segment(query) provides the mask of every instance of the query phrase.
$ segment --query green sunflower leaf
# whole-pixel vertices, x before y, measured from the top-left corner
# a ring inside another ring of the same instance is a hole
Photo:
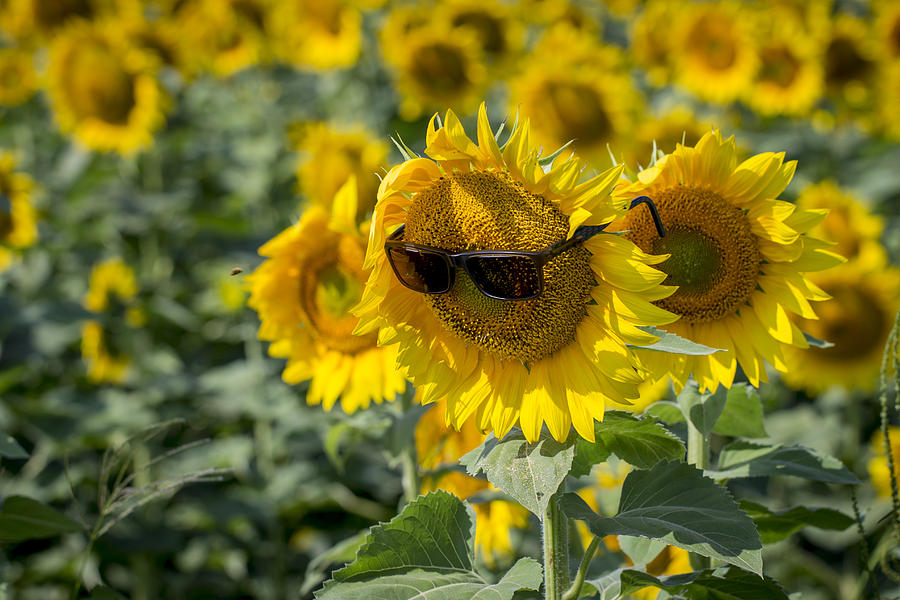
[[[683,574],[658,577],[633,569],[620,569],[595,580],[590,580],[585,583],[584,590],[595,595],[581,597],[592,597],[605,600],[611,600],[650,586],[662,589],[676,597],[691,600],[788,600],[788,595],[778,582],[768,577],[763,578],[735,567],[724,567],[719,569],[699,571]]]
[[[648,333],[660,337],[659,341],[653,344],[646,346],[631,346],[644,349],[677,354],[696,355],[707,355],[724,350],[709,347],[692,341],[672,333],[657,328],[652,326],[639,326],[638,328]]]
[[[828,508],[810,508],[799,506],[782,510],[772,511],[764,506],[748,501],[741,501],[740,506],[755,522],[763,543],[768,544],[780,541],[807,526],[811,526],[832,531],[842,531],[855,524],[855,520],[850,516],[836,510]]]
[[[29,457],[28,452],[10,435],[0,432],[0,456],[11,459],[24,459]]]
[[[727,393],[724,408],[713,429],[715,433],[732,437],[761,438],[768,436],[764,424],[764,418],[762,405],[758,391],[750,385],[741,383],[733,386]]]
[[[752,519],[741,511],[726,489],[691,465],[673,461],[660,463],[649,470],[640,470],[629,473],[623,484],[618,514],[612,517],[605,517],[595,514],[577,494],[565,493],[561,500],[561,506],[569,517],[585,521],[592,533],[600,537],[612,534],[638,536],[664,540],[668,544],[740,567],[762,575],[761,540]]]
[[[704,435],[708,435],[714,428],[726,405],[727,390],[721,386],[715,393],[700,393],[697,382],[690,379],[677,397],[677,402],[681,408],[683,413],[687,415],[695,427]]]
[[[809,345],[809,346],[822,349],[834,347],[834,343],[819,339],[805,332],[803,332],[804,337]]]
[[[575,442],[575,455],[570,474],[575,477],[587,475],[594,465],[607,460],[612,453],[638,468],[649,468],[661,461],[682,458],[685,450],[681,441],[654,420],[649,418],[639,418],[629,413],[618,411],[609,411],[605,413],[603,421],[595,423],[595,443],[579,437]]]
[[[82,531],[81,524],[34,499],[21,496],[11,496],[6,499],[0,509],[0,542],[17,542],[25,540],[45,538],[67,533],[72,533]]]
[[[474,570],[475,513],[471,507],[448,492],[438,491],[421,497],[406,506],[400,514],[387,523],[374,526],[353,562],[334,572],[331,578],[314,596],[320,600],[400,600],[429,597],[451,600],[511,600],[517,590],[537,590],[542,582],[542,567],[532,558],[522,558],[495,584],[490,584]]]
[[[821,482],[840,484],[859,484],[859,479],[836,458],[820,454],[809,448],[798,446],[764,445],[739,440],[728,445],[720,452],[717,471],[707,471],[707,475],[717,479],[753,477],[781,476],[788,475]]]
[[[500,440],[490,436],[477,448],[460,458],[460,463],[466,467],[469,474],[474,476],[483,471],[488,481],[503,491],[540,518],[546,510],[550,498],[557,490],[571,469],[575,453],[575,444],[572,440],[573,436],[563,443],[558,442],[544,432],[536,443],[529,443],[521,432],[515,430]]]
[[[685,417],[680,407],[675,402],[667,401],[660,401],[651,405],[646,409],[645,413],[658,419],[665,423],[670,424],[680,423],[685,421]]]

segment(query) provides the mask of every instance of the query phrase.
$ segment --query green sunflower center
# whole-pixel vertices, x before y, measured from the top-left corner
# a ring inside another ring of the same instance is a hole
[[[462,339],[499,358],[528,362],[540,360],[572,342],[578,325],[586,314],[586,307],[595,279],[589,262],[590,253],[580,245],[556,257],[543,267],[543,293],[537,298],[521,301],[498,300],[485,296],[463,270],[456,270],[454,286],[448,293],[424,296],[425,301],[442,325]],[[410,242],[446,249],[451,252],[470,250],[506,250],[539,251],[566,237],[569,220],[548,200],[527,190],[504,173],[492,172],[454,173],[436,182],[429,188],[416,195],[407,215],[405,239]],[[513,278],[517,275],[509,271],[506,276]],[[494,275],[504,276],[502,270]]]
[[[130,114],[136,103],[134,92],[134,77],[125,71],[111,49],[100,44],[93,44],[77,48],[70,60],[66,74],[66,91],[71,107],[80,118],[95,118],[111,124],[122,125],[126,123]]]
[[[756,288],[761,261],[758,245],[744,212],[710,189],[685,185],[678,185],[654,193],[653,198],[668,233],[664,239],[658,236],[648,211],[637,209],[629,212],[622,227],[630,231],[627,237],[643,250],[653,254],[668,253],[672,256],[658,267],[669,275],[664,284],[680,286],[673,295],[657,302],[659,306],[682,316],[683,320],[693,323],[716,321],[733,313],[746,303]]]
[[[886,341],[890,320],[880,301],[865,286],[850,282],[841,282],[823,286],[824,291],[831,295],[832,299],[817,306],[816,311],[820,320],[804,322],[803,329],[815,336],[833,343],[833,347],[813,350],[816,356],[828,361],[841,362],[852,360],[866,359],[874,352],[879,354]]]
[[[439,42],[432,45],[424,47],[418,50],[412,60],[411,73],[418,84],[433,94],[437,94],[458,92],[469,85],[466,58],[457,46]]]
[[[341,236],[330,243],[321,242],[322,252],[310,252],[299,265],[299,295],[300,307],[317,339],[327,347],[345,354],[353,354],[376,346],[375,335],[355,336],[351,334],[359,320],[350,313],[350,308],[360,300],[366,276],[361,269],[365,251],[356,240],[349,236]]]
[[[685,229],[680,228],[668,231],[666,237],[655,240],[652,245],[654,254],[671,254],[670,258],[660,266],[668,276],[664,284],[679,286],[679,290],[686,293],[696,293],[701,292],[713,284],[721,264],[719,249],[714,240],[699,230]]]

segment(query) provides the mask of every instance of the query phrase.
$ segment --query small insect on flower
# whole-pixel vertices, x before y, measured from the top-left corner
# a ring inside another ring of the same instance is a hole
[[[240,267],[235,267],[231,269],[230,273],[231,277],[239,274],[243,272],[243,269]]]

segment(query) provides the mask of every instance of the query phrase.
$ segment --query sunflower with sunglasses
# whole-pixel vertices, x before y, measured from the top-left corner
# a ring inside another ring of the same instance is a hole
[[[661,285],[666,275],[653,267],[667,257],[649,255],[622,237],[603,233],[606,226],[629,209],[629,204],[614,204],[609,193],[621,175],[621,167],[584,179],[584,164],[575,158],[541,157],[541,150],[532,146],[529,122],[513,129],[504,145],[499,146],[482,103],[478,113],[477,144],[468,138],[456,114],[449,110],[442,124],[436,114],[428,125],[426,157],[411,156],[388,172],[380,187],[364,265],[369,274],[363,296],[354,311],[361,319],[354,334],[378,333],[379,345],[399,344],[398,363],[420,391],[423,404],[446,398],[446,421],[457,428],[472,417],[480,429],[502,437],[517,423],[528,440],[536,441],[545,422],[554,439],[565,440],[573,426],[580,436],[593,441],[594,421],[602,419],[607,401],[626,404],[639,396],[637,388],[647,373],[629,346],[646,346],[658,340],[638,327],[662,326],[677,317],[651,303],[670,295],[675,288]]]

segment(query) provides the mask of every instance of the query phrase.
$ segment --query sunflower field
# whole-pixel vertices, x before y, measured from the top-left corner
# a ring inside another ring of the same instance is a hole
[[[0,600],[478,599],[900,600],[900,2],[890,0],[0,0]]]

